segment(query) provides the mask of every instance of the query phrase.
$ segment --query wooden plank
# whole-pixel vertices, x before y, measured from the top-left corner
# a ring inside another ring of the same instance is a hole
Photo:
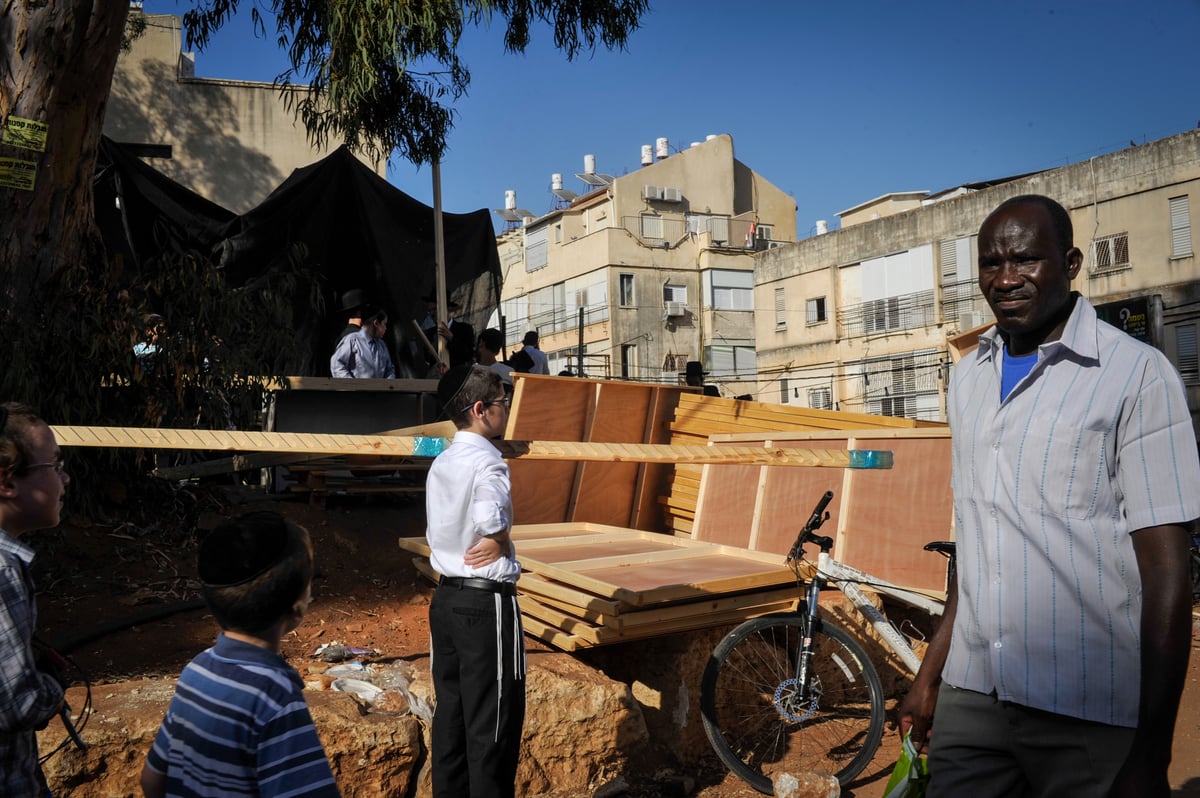
[[[638,477],[641,470],[641,463],[581,463],[576,479],[575,500],[568,517],[572,520],[592,521],[628,526],[632,517]],[[586,440],[599,443],[644,442],[653,391],[651,386],[635,383],[605,382],[596,385]]]
[[[588,642],[576,636],[567,634],[556,628],[537,619],[522,615],[522,620],[524,632],[554,647],[566,652],[573,652],[580,649],[591,647]]]
[[[721,544],[749,548],[760,469],[756,466],[706,466],[695,506],[693,528],[696,539]]]
[[[776,421],[789,427],[803,426],[805,421],[824,427],[846,428],[862,425],[871,428],[910,428],[916,425],[914,421],[906,418],[792,407],[775,404],[710,397],[697,394],[681,395],[676,415],[676,421],[685,420],[696,415],[707,413],[720,417],[733,419],[736,425],[745,420],[767,420]]]
[[[591,625],[621,630],[630,630],[639,627],[676,619],[739,610],[764,604],[784,602],[788,609],[794,608],[799,600],[798,588],[794,585],[785,588],[724,596],[675,604],[663,605],[646,609],[634,609],[618,614],[609,614],[593,609],[586,609],[545,596],[536,596],[540,603]]]
[[[436,393],[438,380],[433,379],[346,379],[302,376],[289,376],[279,380],[269,380],[264,387],[270,390],[336,391],[341,392],[367,392]]]
[[[409,436],[353,435],[325,433],[288,433],[244,431],[74,426],[53,426],[53,430],[61,446],[229,451],[253,451],[412,457],[414,438]],[[846,453],[831,450],[766,448],[743,446],[704,447],[645,444],[586,443],[554,441],[499,441],[493,441],[503,457],[525,461],[569,461],[626,462],[673,463],[679,461],[694,463],[747,463],[814,467],[845,468],[850,464]]]

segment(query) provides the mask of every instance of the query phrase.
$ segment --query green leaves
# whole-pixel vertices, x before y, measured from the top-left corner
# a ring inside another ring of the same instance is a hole
[[[377,160],[394,155],[416,163],[429,163],[442,157],[453,118],[452,103],[467,91],[471,74],[456,52],[464,29],[469,25],[487,25],[495,14],[505,19],[504,46],[508,52],[522,52],[530,44],[531,26],[539,21],[552,27],[554,44],[570,59],[599,45],[622,49],[648,7],[648,0],[325,0],[271,0],[270,9],[275,15],[276,43],[287,50],[291,67],[275,79],[287,106],[301,119],[314,143],[322,147],[337,139]],[[204,49],[212,34],[238,10],[238,0],[205,0],[183,16],[189,45]],[[256,30],[265,31],[264,21],[256,4],[251,8]]]

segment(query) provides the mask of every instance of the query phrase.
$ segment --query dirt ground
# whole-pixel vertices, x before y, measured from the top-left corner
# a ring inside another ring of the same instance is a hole
[[[395,539],[424,533],[423,499],[400,496],[330,497],[324,506],[311,504],[305,496],[270,496],[249,488],[205,486],[184,491],[165,491],[143,500],[161,505],[162,511],[147,517],[186,517],[184,524],[98,522],[71,515],[59,529],[35,534],[30,540],[40,553],[37,568],[40,636],[70,653],[94,686],[143,677],[176,675],[193,655],[212,643],[217,627],[197,603],[193,522],[210,529],[222,516],[267,506],[310,529],[316,551],[318,572],[313,602],[303,625],[283,642],[283,654],[302,674],[313,661],[308,656],[319,644],[336,642],[378,650],[383,658],[422,659],[428,655],[428,603],[433,587],[412,568],[410,555],[399,550]],[[1177,730],[1171,780],[1175,796],[1200,796],[1200,657],[1193,656]],[[711,753],[687,772],[676,771],[669,790],[651,777],[631,790],[630,795],[690,794],[704,798],[748,798],[759,794],[728,773]],[[898,742],[889,735],[873,763],[843,795],[863,797],[881,795],[897,753]],[[532,637],[526,641],[531,651],[546,648]]]

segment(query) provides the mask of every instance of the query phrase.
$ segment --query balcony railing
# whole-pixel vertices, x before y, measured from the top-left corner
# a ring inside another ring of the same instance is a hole
[[[937,323],[934,291],[930,290],[867,302],[837,310],[837,320],[843,336],[849,337],[890,332],[931,326]]]

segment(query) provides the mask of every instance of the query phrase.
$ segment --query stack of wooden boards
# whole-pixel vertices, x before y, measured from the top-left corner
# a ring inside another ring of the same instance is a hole
[[[521,375],[517,380],[507,439],[513,440],[652,443],[889,450],[896,452],[895,469],[882,471],[750,465],[661,466],[657,464],[511,460],[517,553],[525,572],[518,586],[526,633],[566,650],[725,624],[792,607],[797,597],[794,574],[784,566],[784,555],[819,496],[828,488],[836,491],[830,521],[821,531],[835,537],[835,556],[891,582],[935,592],[944,590],[944,561],[920,549],[927,541],[951,537],[948,428],[904,419],[793,408],[709,397],[683,387]],[[400,544],[418,555],[428,555],[424,539],[407,539]],[[427,560],[417,564],[432,576]]]
[[[516,526],[512,534],[524,572],[517,585],[525,632],[565,651],[738,622],[762,614],[793,609],[799,595],[792,572],[782,567],[782,557],[659,534],[586,523]],[[421,557],[413,561],[421,572],[436,582],[437,576],[427,560],[429,551],[424,538],[401,538],[400,547]]]

